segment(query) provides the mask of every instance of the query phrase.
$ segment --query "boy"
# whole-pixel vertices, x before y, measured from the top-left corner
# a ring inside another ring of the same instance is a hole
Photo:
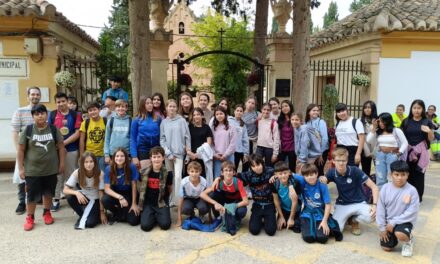
[[[110,158],[118,147],[122,147],[130,154],[130,130],[132,121],[130,117],[126,115],[128,108],[128,102],[122,99],[116,100],[116,110],[117,116],[113,117],[108,120],[108,125],[106,126],[104,147],[105,163],[110,163]]]
[[[390,164],[392,182],[386,184],[382,187],[377,208],[377,212],[376,221],[379,227],[380,233],[380,244],[384,251],[391,251],[397,245],[399,240],[403,242],[401,255],[407,257],[412,256],[413,242],[411,231],[416,222],[419,208],[419,198],[417,190],[407,182],[409,173],[409,168],[405,161],[398,160]]]
[[[284,227],[291,229],[296,233],[300,233],[299,217],[297,213],[298,197],[294,188],[296,187],[295,181],[288,166],[286,162],[280,161],[274,165],[275,177],[276,179],[273,186],[273,197],[276,210],[278,214],[278,218],[277,223],[278,230],[280,230]]]
[[[104,105],[99,113],[100,116],[108,119],[112,117],[116,117],[115,107],[115,103],[117,99],[113,96],[107,96],[105,100]]]
[[[64,144],[66,152],[64,164],[65,164],[64,173],[57,176],[57,182],[54,199],[51,209],[52,213],[60,209],[60,203],[61,193],[64,186],[65,182],[78,167],[79,149],[79,144],[78,140],[80,135],[79,130],[82,120],[81,114],[68,108],[68,98],[66,94],[61,92],[57,92],[54,97],[57,109],[49,113],[48,124],[56,126],[60,131],[64,139]]]
[[[128,93],[124,90],[121,88],[122,78],[121,78],[117,76],[112,76],[110,79],[110,86],[107,90],[103,92],[102,97],[102,102],[106,102],[105,101],[108,96],[112,96],[116,98],[117,99],[122,99],[128,102]]]
[[[269,236],[273,236],[275,234],[277,227],[275,206],[273,199],[274,195],[272,193],[273,190],[269,182],[274,173],[273,168],[264,166],[266,165],[262,157],[256,154],[251,154],[249,157],[250,170],[239,174],[239,178],[241,178],[245,185],[249,185],[252,195],[254,201],[252,205],[250,221],[249,222],[249,231],[254,235],[258,235],[263,227],[265,231]]]
[[[330,215],[331,205],[331,200],[327,185],[323,184],[318,181],[318,168],[313,164],[305,164],[301,169],[301,174],[304,176],[298,175],[294,175],[295,180],[298,181],[301,190],[301,194],[304,205],[304,207],[301,213],[301,231],[303,240],[308,243],[312,243],[316,241],[323,244],[326,243],[330,234],[334,235],[336,240],[338,241],[342,240],[342,235],[336,222]]]
[[[152,166],[149,166],[141,170],[141,179],[139,201],[139,208],[143,208],[141,215],[141,229],[144,231],[151,231],[157,223],[162,230],[166,230],[170,228],[171,224],[171,220],[169,204],[168,205],[169,196],[172,191],[173,177],[172,173],[167,171],[163,163],[165,158],[165,152],[163,148],[159,147],[153,147],[150,151],[149,156],[151,160]]]
[[[182,222],[182,214],[190,216],[194,216],[194,208],[198,208],[197,209],[199,213],[199,217],[203,217],[209,210],[207,203],[202,199],[201,200],[200,195],[207,187],[207,183],[205,179],[201,176],[202,168],[201,164],[196,161],[191,161],[187,166],[187,171],[189,176],[184,178],[181,183],[179,191],[179,198],[178,206],[177,221],[176,226],[181,226]]]
[[[327,183],[327,181],[335,183],[338,191],[338,197],[336,200],[335,209],[332,217],[338,222],[341,232],[344,230],[345,223],[351,218],[351,232],[355,235],[360,235],[361,233],[359,222],[370,223],[374,220],[376,213],[376,208],[378,197],[378,188],[372,180],[360,169],[354,166],[348,166],[348,151],[344,148],[337,148],[332,152],[333,163],[336,167],[329,170],[326,175],[319,178],[322,182]],[[371,207],[366,203],[366,199],[363,188],[363,183],[372,190],[373,202]]]
[[[33,230],[34,222],[34,215],[37,201],[43,196],[43,204],[44,208],[43,215],[44,223],[47,225],[52,224],[54,221],[50,212],[51,201],[54,194],[57,183],[57,173],[62,175],[64,168],[64,158],[65,152],[64,147],[63,138],[59,131],[55,126],[47,124],[47,108],[43,105],[37,104],[32,108],[31,113],[35,123],[28,125],[19,136],[17,158],[20,178],[26,182],[27,196],[27,203],[26,207],[27,215],[23,230],[28,231]]]
[[[87,111],[90,118],[83,121],[80,128],[80,147],[79,149],[80,153],[80,157],[82,157],[82,154],[86,151],[92,152],[95,156],[98,162],[99,169],[104,172],[104,144],[106,125],[107,119],[99,116],[99,112],[100,106],[98,102],[92,102],[87,105]]]
[[[394,127],[400,128],[403,120],[408,117],[407,116],[405,113],[405,105],[401,104],[400,104],[398,105],[397,105],[395,113],[392,114],[392,118],[394,123]]]
[[[214,214],[217,218],[220,212],[225,215],[225,222],[229,223],[226,227],[226,231],[235,236],[238,227],[242,219],[246,216],[248,201],[247,194],[243,186],[243,182],[234,176],[236,172],[233,162],[229,161],[223,161],[221,168],[221,175],[213,185],[201,193],[200,197],[207,202],[214,206]]]

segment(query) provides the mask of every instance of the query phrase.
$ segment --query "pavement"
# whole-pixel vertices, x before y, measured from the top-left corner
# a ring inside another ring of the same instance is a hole
[[[174,227],[167,231],[162,231],[157,228],[150,232],[142,232],[139,226],[132,227],[124,223],[118,223],[112,226],[99,226],[93,229],[75,230],[73,226],[77,218],[63,199],[61,211],[54,213],[55,223],[50,226],[45,226],[41,218],[42,210],[41,206],[37,207],[35,228],[29,232],[23,231],[24,215],[20,216],[15,215],[16,199],[16,186],[11,183],[12,173],[0,173],[0,197],[1,201],[0,214],[0,263],[176,263],[254,263],[372,263],[376,264],[389,263],[440,263],[440,163],[432,163],[427,173],[424,200],[421,205],[418,220],[414,231],[415,239],[414,256],[406,259],[400,255],[400,244],[394,252],[387,253],[381,250],[378,240],[378,230],[375,224],[361,225],[362,235],[358,237],[354,236],[346,228],[343,242],[336,242],[331,238],[326,245],[304,243],[300,235],[286,230],[278,231],[274,237],[270,237],[263,233],[257,236],[251,235],[248,231],[249,210],[239,232],[234,236],[217,231],[213,233],[204,233],[196,231],[186,231]],[[335,187],[330,184],[333,201],[335,197]],[[173,224],[176,218],[176,212],[172,209]]]

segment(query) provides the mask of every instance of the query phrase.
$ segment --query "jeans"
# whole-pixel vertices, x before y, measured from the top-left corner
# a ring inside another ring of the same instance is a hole
[[[379,150],[376,154],[375,166],[376,168],[376,184],[380,190],[382,186],[388,182],[388,176],[390,173],[390,164],[395,161],[398,160],[398,156],[394,153],[385,153]]]
[[[272,162],[273,150],[274,149],[260,146],[257,146],[256,153],[258,155],[264,158],[265,162],[265,166],[273,167]]]
[[[224,162],[216,159],[214,161],[214,179],[220,176],[221,174],[221,164]],[[229,156],[225,159],[234,163],[234,156],[233,154]]]

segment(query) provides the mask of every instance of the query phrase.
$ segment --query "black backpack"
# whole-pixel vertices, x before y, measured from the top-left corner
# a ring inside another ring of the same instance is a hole
[[[90,118],[86,118],[88,119],[85,119],[85,143],[84,141],[85,145],[87,141],[87,135],[88,129],[90,122]],[[103,117],[104,124],[106,127],[107,122],[107,118],[105,117]]]
[[[58,142],[57,137],[57,127],[51,124],[49,124],[49,125],[53,139],[54,139],[55,144],[56,146]],[[30,124],[26,126],[25,133],[27,138],[30,138],[32,135],[33,124]]]

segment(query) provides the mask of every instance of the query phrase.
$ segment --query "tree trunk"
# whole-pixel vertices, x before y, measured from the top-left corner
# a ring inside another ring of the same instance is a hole
[[[255,20],[254,39],[253,56],[258,59],[261,64],[266,64],[266,47],[265,38],[267,34],[268,20],[268,14],[269,0],[256,0],[256,15]]]
[[[295,109],[301,113],[305,113],[306,108],[309,103],[310,89],[309,75],[310,47],[309,45],[310,41],[309,29],[310,17],[310,0],[296,0],[294,5],[293,20],[293,42],[294,40],[293,49],[292,67],[293,87],[293,98]]]
[[[130,65],[132,89],[133,111],[137,112],[140,97],[144,95],[151,95],[152,91],[151,86],[151,72],[150,49],[149,9],[149,1],[141,0],[129,0],[129,18],[130,40],[130,49],[131,61]]]

